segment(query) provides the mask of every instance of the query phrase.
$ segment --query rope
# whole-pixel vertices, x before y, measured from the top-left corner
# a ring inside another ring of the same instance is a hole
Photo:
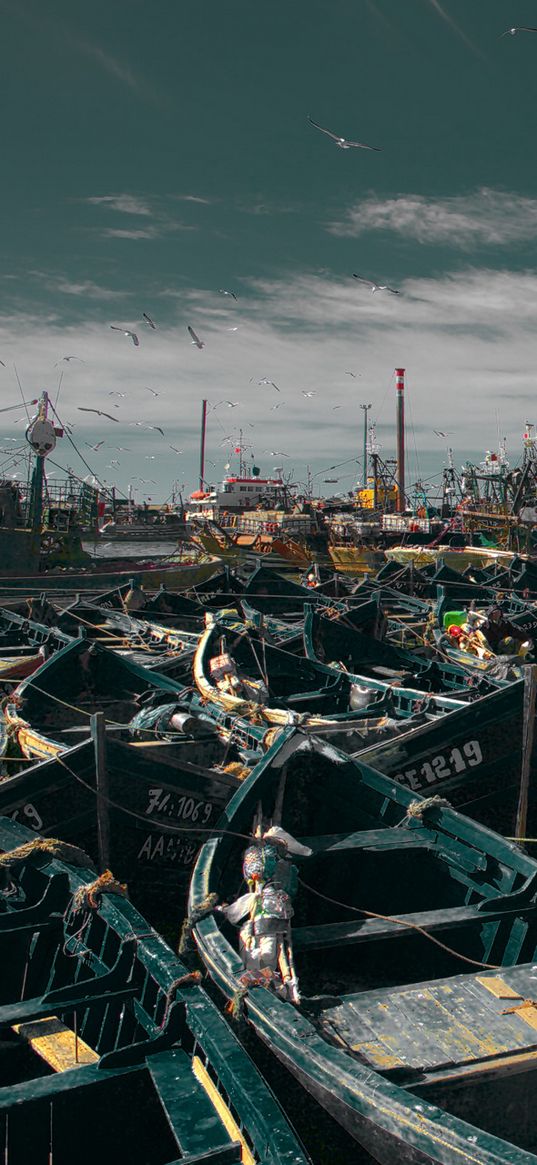
[[[214,892],[207,895],[190,914],[185,917],[182,924],[178,948],[178,954],[183,956],[189,953],[191,946],[191,933],[194,926],[205,917],[212,913],[218,901],[218,895]]]
[[[127,898],[127,886],[116,879],[108,868],[97,878],[92,883],[80,886],[73,896],[72,903],[73,913],[85,909],[98,910],[103,893],[115,893]]]
[[[440,808],[444,807],[451,808],[450,802],[446,799],[438,795],[411,802],[407,808],[405,817],[399,822],[396,827],[403,826],[407,820],[422,820],[424,813],[433,808]]]
[[[54,838],[44,838],[38,837],[0,855],[0,867],[5,867],[15,862],[22,862],[34,855],[46,855],[50,860],[58,859],[80,868],[94,868],[92,861],[84,851],[78,847]]]

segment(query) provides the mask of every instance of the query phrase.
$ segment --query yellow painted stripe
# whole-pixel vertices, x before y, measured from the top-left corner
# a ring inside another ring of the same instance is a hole
[[[54,1016],[25,1023],[13,1025],[13,1030],[28,1042],[33,1051],[38,1055],[57,1072],[62,1072],[93,1063],[99,1060],[98,1054],[59,1019]]]
[[[508,985],[501,977],[495,976],[486,977],[484,976],[477,976],[477,981],[493,994],[496,998],[521,998],[520,994]]]
[[[199,1057],[195,1056],[192,1059],[192,1066],[194,1074],[205,1090],[232,1140],[240,1142],[241,1146],[241,1158],[244,1165],[255,1165],[255,1159],[241,1131]]]
[[[494,977],[490,979],[483,977],[478,980],[486,987],[498,998],[513,999],[520,1000],[519,1006],[515,1004],[513,1008],[509,1008],[509,1013],[522,1020],[534,1029],[537,1029],[537,1004],[532,1001],[527,1001],[522,998],[520,994],[511,988],[499,977]]]

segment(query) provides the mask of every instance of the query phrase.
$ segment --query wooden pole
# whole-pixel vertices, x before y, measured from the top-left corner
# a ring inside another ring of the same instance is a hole
[[[98,858],[101,873],[110,867],[110,826],[108,792],[108,776],[106,766],[105,726],[105,717],[103,712],[97,712],[91,716],[90,721],[91,737],[94,744],[96,783],[97,798],[96,796]]]
[[[537,665],[527,665],[524,671],[522,758],[521,774],[515,831],[515,837],[526,837],[526,832],[531,761],[533,750],[535,710],[536,706],[537,680]]]

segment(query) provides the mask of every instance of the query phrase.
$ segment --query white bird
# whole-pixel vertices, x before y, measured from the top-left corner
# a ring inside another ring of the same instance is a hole
[[[229,332],[236,332],[238,329],[239,331],[238,326],[234,326],[226,329]]]
[[[155,459],[155,455],[145,455],[145,459]]]
[[[332,407],[332,411],[334,411],[338,409],[340,409],[344,406],[338,405]]]
[[[86,445],[95,452],[97,452],[102,445],[104,445],[104,441],[99,441],[97,444],[93,445],[91,443],[85,442]]]
[[[126,451],[130,451],[130,449],[126,447],[114,447],[116,451],[122,452]]]
[[[234,402],[227,400],[222,400],[213,406],[213,411],[221,405],[225,405],[230,408],[237,407],[239,404],[239,402]]]
[[[316,128],[334,140],[337,146],[342,149],[357,148],[362,148],[378,152],[382,152],[380,148],[371,146],[364,143],[346,139],[321,126],[317,123],[308,115],[308,121]]]
[[[516,26],[506,30],[504,33],[500,34],[500,38],[509,35],[513,36],[522,31],[537,32],[537,27],[525,26]]]
[[[205,346],[203,340],[202,342],[193,329],[190,325],[187,328],[187,329],[191,337],[191,341],[198,349],[202,349]]]
[[[276,391],[280,392],[279,388],[274,382],[265,377],[257,380],[256,383],[259,385],[265,385],[274,387]],[[255,378],[250,378],[250,383],[252,383]]]
[[[142,318],[148,325],[152,330],[157,330],[157,326],[149,315],[145,312],[142,313]]]
[[[141,427],[148,430],[158,430],[164,438],[164,432],[162,428],[158,426],[151,425],[141,421],[137,421],[128,423],[133,426]]]
[[[286,403],[284,402],[279,402],[281,403],[277,403],[272,406],[271,407],[271,411],[274,411],[278,409],[283,405]]]
[[[108,395],[113,395],[117,396],[121,398],[126,398],[127,394],[119,391],[112,390],[110,391],[109,391]]]
[[[85,411],[97,414],[97,415],[105,417],[117,423],[119,423],[118,419],[105,412],[95,409],[82,406],[77,406],[78,411]]]
[[[146,390],[152,393],[154,397],[158,397],[160,395],[159,393],[148,386],[144,386]]]
[[[145,479],[139,478],[140,482],[143,484],[158,484],[152,479]]]
[[[446,438],[450,435],[452,435],[450,433],[434,429],[433,433],[440,438]]]
[[[354,378],[356,378],[357,374],[355,372],[351,371],[345,371],[345,374],[350,376]]]
[[[183,452],[183,451],[178,449],[175,447],[171,445],[168,447],[178,454],[182,454]]]
[[[127,337],[130,337],[135,347],[139,347],[139,339],[136,333],[130,330],[114,325],[110,325],[110,329],[119,331]]]
[[[313,390],[309,391],[301,390],[302,391],[302,395],[306,398],[311,398],[315,396],[317,391]]]
[[[353,278],[364,283],[370,287],[372,293],[379,291],[387,291],[393,294],[399,294],[400,292],[396,289],[391,288],[387,285],[379,285],[377,282],[361,276],[353,272]]]
[[[60,361],[56,362],[54,366],[56,367],[62,362],[69,362],[75,360],[84,363],[86,362],[82,359],[74,355],[70,355],[62,357]]]
[[[232,298],[236,301],[237,300],[237,296],[233,291],[225,289],[219,289],[219,293]]]
[[[276,451],[265,449],[263,452],[275,457],[288,457],[291,455],[288,455],[280,451]]]

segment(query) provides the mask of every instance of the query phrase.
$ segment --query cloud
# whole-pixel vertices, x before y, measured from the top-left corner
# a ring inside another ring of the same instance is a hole
[[[186,195],[172,195],[173,198],[178,201],[190,202],[203,205],[213,205],[215,200],[200,196],[188,194]]]
[[[423,244],[446,244],[464,249],[481,246],[513,244],[537,238],[537,199],[484,187],[472,193],[437,199],[417,194],[402,194],[390,199],[380,200],[370,197],[350,208],[341,220],[332,222],[327,227],[329,233],[340,236],[357,237],[367,232],[377,231],[396,234]]]
[[[132,194],[122,193],[88,197],[85,201],[90,204],[95,205],[104,205],[111,209],[125,214],[129,214],[141,216],[151,216],[153,212],[148,203],[143,201],[138,197]]]
[[[152,226],[144,229],[112,228],[104,228],[98,231],[101,238],[118,238],[135,240],[144,239],[153,239],[158,237],[163,233],[162,229],[156,226]]]

